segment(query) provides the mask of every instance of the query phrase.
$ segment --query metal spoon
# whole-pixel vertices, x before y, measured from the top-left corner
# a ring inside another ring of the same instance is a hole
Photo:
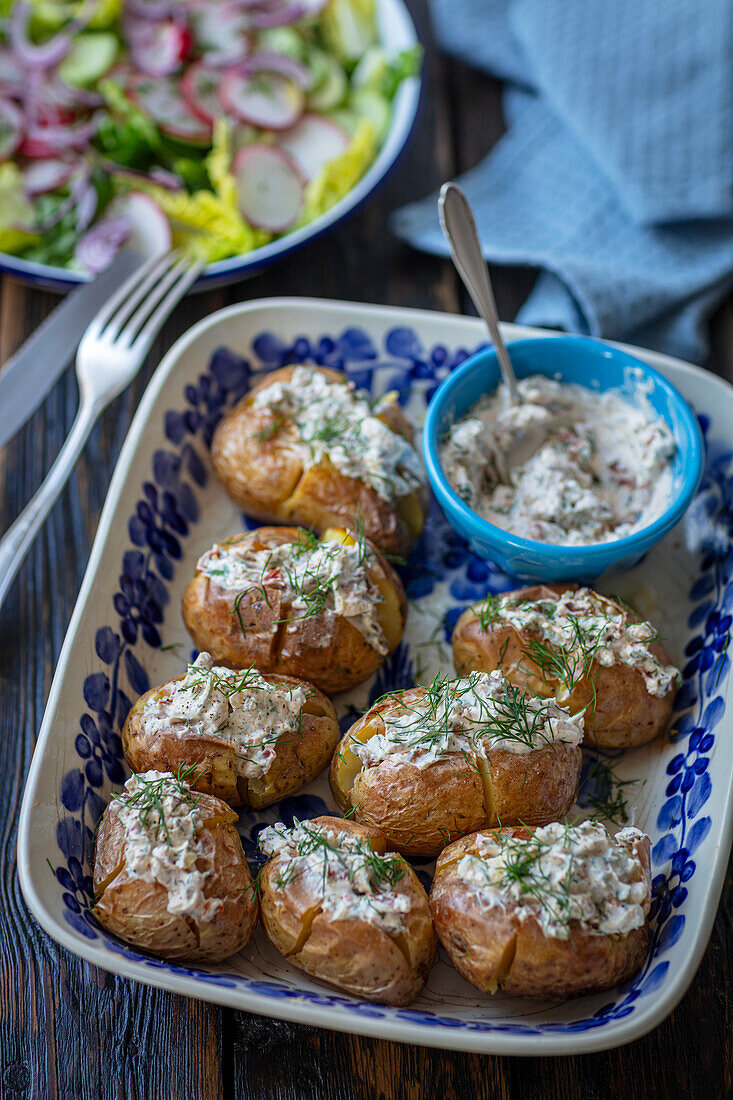
[[[450,245],[453,262],[479,314],[486,324],[495,349],[504,382],[508,390],[510,405],[518,405],[522,402],[510,356],[500,332],[498,314],[487,265],[484,259],[472,210],[463,192],[455,183],[448,182],[442,185],[438,206],[441,227]],[[530,425],[512,441],[506,453],[495,452],[498,473],[502,481],[509,483],[509,472],[513,466],[522,465],[541,447],[547,434],[540,426]]]

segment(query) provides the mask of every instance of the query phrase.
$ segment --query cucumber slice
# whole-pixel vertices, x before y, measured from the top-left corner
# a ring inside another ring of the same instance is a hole
[[[389,67],[389,58],[384,48],[376,44],[367,49],[357,64],[352,75],[352,88],[368,88],[378,89],[380,81]]]
[[[70,49],[59,68],[59,74],[66,83],[76,86],[85,86],[95,82],[107,73],[116,60],[119,48],[119,42],[115,35],[107,32],[87,32],[78,35],[74,40]]]
[[[347,90],[347,80],[343,69],[335,59],[327,55],[322,54],[325,63],[324,67],[325,77],[316,83],[314,78],[314,87],[308,96],[308,107],[318,111],[327,111],[339,106],[344,100]]]
[[[391,117],[391,107],[389,102],[384,96],[370,88],[358,88],[353,91],[348,102],[348,107],[355,112],[359,119],[366,119],[372,122],[375,128],[378,140],[382,138],[390,125]]]
[[[258,40],[258,48],[268,50],[286,55],[302,61],[308,61],[305,55],[305,43],[300,34],[291,27],[284,26],[263,29],[260,33]]]

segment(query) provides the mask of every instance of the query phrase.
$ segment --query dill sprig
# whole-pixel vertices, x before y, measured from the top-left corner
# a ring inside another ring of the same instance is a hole
[[[475,613],[478,620],[481,632],[487,632],[490,626],[494,625],[498,621],[502,607],[502,594],[490,594],[484,598],[480,605],[474,608]]]
[[[591,709],[594,710],[596,705],[596,686],[591,673],[596,654],[604,639],[605,627],[603,623],[595,629],[584,626],[575,616],[567,615],[572,635],[571,640],[564,646],[546,642],[539,638],[531,638],[522,649],[522,654],[530,659],[539,670],[545,683],[549,685],[549,680],[559,680],[570,694],[581,680],[588,677],[592,693]]]
[[[189,765],[181,765],[176,775],[166,775],[154,780],[147,780],[141,774],[137,774],[138,789],[132,794],[126,790],[114,797],[113,802],[121,801],[127,806],[134,807],[144,828],[149,829],[151,815],[157,812],[158,818],[155,824],[155,838],[159,839],[162,831],[168,844],[172,841],[165,813],[164,800],[166,796],[171,795],[177,799],[177,805],[186,805],[190,811],[197,806],[201,799],[201,795],[194,792],[187,782],[194,774],[198,765],[196,763]]]
[[[573,861],[571,857],[564,879],[558,883],[553,881],[551,875],[543,870],[542,860],[548,848],[552,847],[553,841],[543,840],[534,833],[528,838],[502,835],[498,837],[504,864],[501,884],[509,888],[516,883],[524,894],[534,898],[556,924],[566,927],[569,922]],[[565,824],[565,847],[568,847],[569,826]]]
[[[287,418],[283,414],[279,413],[273,418],[272,422],[253,434],[259,443],[263,443],[268,441],[278,434],[286,422]]]
[[[294,819],[292,833],[298,830],[304,835],[297,838],[297,855],[286,860],[275,881],[278,886],[285,886],[303,873],[303,864],[298,864],[314,854],[322,863],[322,888],[325,892],[330,869],[335,865],[342,868],[352,883],[360,870],[365,869],[370,872],[376,888],[381,889],[384,885],[393,886],[405,875],[405,867],[399,856],[381,855],[374,851],[370,840],[351,837],[348,845],[342,845],[342,838],[337,834],[332,843],[326,833],[319,828]]]
[[[593,752],[591,764],[583,779],[579,794],[584,798],[585,804],[592,809],[594,817],[599,816],[619,826],[626,824],[630,818],[626,789],[639,783],[639,778],[624,780],[617,774],[615,761],[597,752]]]

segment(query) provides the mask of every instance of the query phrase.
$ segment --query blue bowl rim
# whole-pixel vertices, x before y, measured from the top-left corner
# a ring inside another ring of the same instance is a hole
[[[508,342],[507,346],[522,349],[544,344],[550,339],[555,343],[587,347],[607,358],[609,352],[639,367],[665,391],[677,407],[690,436],[690,448],[686,458],[683,482],[677,495],[663,513],[649,525],[618,540],[587,545],[567,546],[531,540],[514,534],[489,522],[467,506],[450,485],[442,470],[439,459],[440,420],[447,395],[466,375],[470,375],[480,363],[496,359],[496,350],[490,346],[477,351],[442,381],[429,402],[423,428],[423,450],[425,463],[431,485],[441,505],[445,504],[458,513],[467,527],[473,529],[470,538],[480,538],[504,550],[544,555],[552,563],[559,564],[570,555],[589,564],[620,560],[645,552],[677,524],[686,511],[700,483],[704,467],[704,444],[698,420],[689,405],[676,388],[655,368],[626,351],[600,340],[576,335],[525,338]]]

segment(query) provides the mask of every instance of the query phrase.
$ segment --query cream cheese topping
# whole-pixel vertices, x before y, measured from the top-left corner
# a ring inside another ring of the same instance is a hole
[[[477,840],[479,855],[464,855],[457,864],[457,872],[463,882],[474,888],[480,900],[490,906],[505,906],[510,901],[516,904],[515,912],[520,921],[535,918],[547,937],[568,939],[572,933],[571,923],[576,922],[584,929],[596,934],[625,935],[644,925],[650,901],[650,886],[647,871],[633,848],[644,836],[636,828],[625,828],[612,839],[601,824],[591,821],[572,826],[556,823],[539,828],[528,838],[479,834]]]
[[[675,666],[662,664],[651,651],[649,645],[658,635],[649,622],[631,623],[624,609],[586,587],[564,592],[558,597],[551,594],[535,600],[524,599],[511,593],[490,599],[491,618],[508,624],[572,655],[569,666],[576,680],[586,673],[592,659],[604,667],[623,664],[641,672],[648,694],[661,698],[677,686],[681,675]]]
[[[552,743],[580,744],[583,737],[583,715],[572,716],[553,701],[527,695],[507,682],[500,671],[488,673],[471,672],[468,677],[455,679],[437,678],[425,688],[425,694],[410,698],[397,692],[392,708],[380,713],[385,728],[362,743],[353,738],[349,749],[368,767],[387,761],[395,766],[407,763],[422,769],[454,753],[473,760],[478,756],[486,759],[494,749],[524,754]]]
[[[142,732],[153,737],[165,732],[183,738],[192,736],[211,740],[231,747],[235,754],[237,774],[247,778],[258,778],[265,775],[275,761],[277,741],[285,734],[296,734],[300,726],[301,712],[308,696],[303,686],[265,680],[255,668],[239,671],[215,665],[210,654],[203,652],[189,668],[184,679],[172,683],[166,695],[156,694],[150,697],[141,716]]]
[[[254,407],[268,409],[292,420],[298,431],[298,445],[306,465],[316,465],[326,456],[341,473],[370,485],[382,499],[389,501],[405,496],[425,486],[426,478],[420,459],[412,445],[379,419],[366,397],[346,381],[334,381],[313,367],[297,366],[289,381],[277,381],[258,392],[253,399]]]
[[[267,549],[256,550],[244,543],[228,545],[216,544],[199,559],[197,569],[213,580],[219,587],[232,592],[260,589],[265,585],[279,588],[291,609],[284,620],[286,633],[298,630],[298,620],[318,615],[331,624],[338,616],[347,619],[379,654],[386,655],[390,649],[377,617],[377,606],[384,599],[368,573],[375,559],[363,543],[317,542],[306,536],[303,542],[286,543]]]
[[[563,545],[585,545],[616,540],[648,525],[663,512],[672,487],[671,463],[677,448],[669,427],[646,403],[633,404],[615,391],[599,392],[539,375],[518,381],[522,405],[510,406],[503,383],[496,393],[479,401],[442,439],[440,463],[451,486],[470,507],[489,522],[528,539]],[[500,483],[495,454],[507,452],[513,440],[535,425],[547,432],[543,445],[525,462],[509,470],[510,485]]]
[[[280,822],[263,830],[258,837],[258,846],[267,857],[276,856],[279,862],[277,885],[283,885],[302,878],[318,900],[322,910],[337,920],[363,920],[391,934],[397,934],[405,928],[404,916],[412,909],[412,901],[409,896],[392,888],[405,873],[401,860],[392,853],[382,856],[375,854],[367,840],[308,822],[301,823],[296,820],[291,828]]]
[[[203,892],[209,873],[198,865],[207,855],[205,843],[199,832],[204,823],[204,815],[199,805],[201,797],[169,772],[150,771],[134,775],[126,781],[123,792],[109,804],[109,815],[120,822],[125,834],[124,858],[126,875],[150,883],[158,883],[167,890],[166,908],[172,914],[202,920],[210,919],[221,905],[221,899],[205,897]]]

